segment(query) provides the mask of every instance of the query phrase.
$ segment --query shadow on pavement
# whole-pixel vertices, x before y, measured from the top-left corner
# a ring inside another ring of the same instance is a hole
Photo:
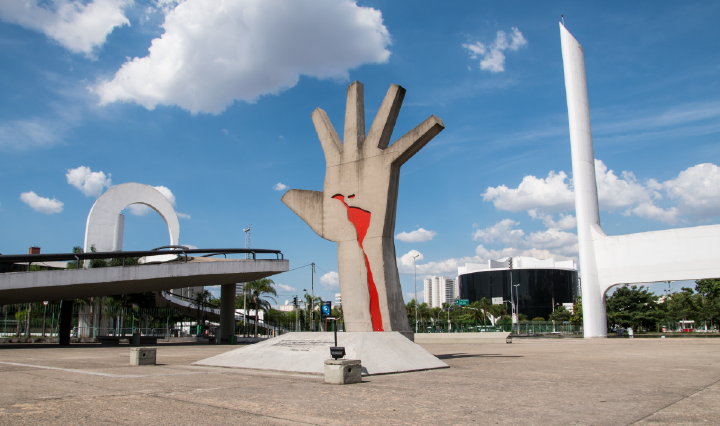
[[[484,357],[510,357],[514,358],[516,357],[520,358],[524,356],[515,355],[515,356],[508,355],[494,354],[475,354],[457,353],[452,354],[446,354],[434,355],[440,359],[456,359],[461,358]]]

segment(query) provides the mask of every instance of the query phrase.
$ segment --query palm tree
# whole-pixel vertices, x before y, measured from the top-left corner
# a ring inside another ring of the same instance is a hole
[[[491,305],[487,308],[488,312],[491,317],[491,321],[493,326],[497,324],[497,319],[500,318],[505,315],[507,311],[506,310],[505,305]]]
[[[276,303],[277,303],[275,299],[269,295],[277,297],[278,295],[273,285],[274,283],[272,279],[266,278],[252,281],[247,283],[246,287],[249,293],[249,299],[248,304],[254,308],[256,312],[256,315],[254,327],[254,334],[257,338],[258,313],[261,308],[267,312],[269,310],[271,305],[269,301],[262,299],[266,297]]]
[[[314,319],[321,318],[320,311],[320,304],[322,303],[322,299],[320,296],[316,296],[313,298],[311,294],[307,293],[303,296],[305,300],[307,310],[313,309],[313,315],[308,315],[305,320],[310,321],[312,317],[313,323],[309,329],[314,330]],[[319,311],[317,315],[315,315],[315,311]],[[321,321],[318,322],[321,324]]]
[[[199,325],[202,319],[200,315],[200,311],[203,306],[207,304],[207,302],[211,295],[209,291],[202,289],[204,290],[194,293],[194,297],[190,302],[197,307],[197,313],[198,323]],[[204,309],[203,312],[204,314]]]

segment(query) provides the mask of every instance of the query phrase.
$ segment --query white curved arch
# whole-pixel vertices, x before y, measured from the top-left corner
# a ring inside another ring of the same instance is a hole
[[[177,245],[179,240],[179,222],[175,211],[168,199],[160,192],[152,186],[138,183],[126,183],[112,187],[101,196],[97,200],[91,209],[87,220],[84,247],[85,252],[89,252],[93,244],[98,252],[112,251],[118,217],[122,210],[132,204],[144,204],[159,213],[168,227],[170,238],[170,245]]]

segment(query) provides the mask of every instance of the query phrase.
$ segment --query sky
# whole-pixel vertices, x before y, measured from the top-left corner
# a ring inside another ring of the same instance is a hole
[[[558,23],[564,14],[565,26],[584,48],[603,231],[614,235],[720,223],[720,3],[654,1],[623,3],[551,2],[396,2],[332,0],[3,0],[0,9],[0,253],[26,253],[29,246],[40,246],[43,253],[61,253],[83,244],[86,218],[95,200],[111,186],[134,181],[157,187],[174,205],[180,219],[180,244],[203,248],[245,247],[244,228],[251,224],[252,247],[282,250],[292,271],[273,277],[281,303],[312,288],[327,301],[339,292],[336,244],[320,238],[279,199],[288,188],[322,190],[325,172],[324,157],[310,115],[317,106],[325,110],[336,129],[343,129],[346,87],[356,79],[364,84],[366,123],[371,123],[390,84],[399,84],[408,90],[393,135],[393,141],[433,114],[441,118],[447,128],[402,167],[395,233],[397,261],[406,302],[414,297],[413,255],[417,257],[418,294],[422,300],[422,279],[431,275],[457,276],[457,266],[511,256],[578,260],[567,112]],[[167,227],[155,211],[134,205],[125,210],[124,250],[145,250],[169,244]],[[669,285],[659,282],[650,286],[658,294]],[[673,290],[694,283],[677,282]],[[314,278],[308,264],[317,264]]]

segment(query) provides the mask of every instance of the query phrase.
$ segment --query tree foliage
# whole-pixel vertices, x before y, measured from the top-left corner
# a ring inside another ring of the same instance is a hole
[[[632,286],[625,285],[617,289],[606,301],[607,317],[609,325],[617,325],[624,328],[629,327],[636,329],[642,329],[645,327],[650,327],[662,318],[662,313],[658,308],[657,301],[658,297],[643,286],[632,285]]]

